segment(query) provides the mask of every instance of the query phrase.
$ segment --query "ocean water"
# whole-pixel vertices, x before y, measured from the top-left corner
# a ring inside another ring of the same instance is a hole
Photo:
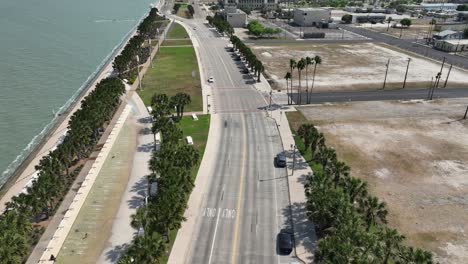
[[[134,27],[149,10],[149,6],[154,0],[0,0],[0,187],[5,182],[21,161],[32,149],[60,109],[70,103],[70,99],[78,94],[83,85]]]

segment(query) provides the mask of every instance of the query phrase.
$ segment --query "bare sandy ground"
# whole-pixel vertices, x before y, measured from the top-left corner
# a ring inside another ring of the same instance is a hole
[[[322,64],[317,67],[316,79],[313,91],[333,91],[373,89],[382,89],[388,59],[390,59],[390,64],[388,72],[386,89],[391,88],[401,88],[403,83],[409,57],[411,60],[407,80],[407,87],[414,88],[428,88],[431,80],[441,68],[441,64],[413,54],[405,53],[392,49],[387,46],[371,43],[347,44],[343,43],[327,44],[309,44],[259,46],[257,45],[251,47],[258,58],[264,62],[266,69],[266,75],[276,84],[272,86],[276,89],[286,89],[286,82],[284,77],[289,68],[289,60],[294,59],[298,60],[303,57],[319,55],[322,59]],[[452,68],[448,82],[448,87],[468,87],[468,72],[454,68]],[[450,66],[445,65],[440,83],[444,83]],[[294,70],[293,82],[298,86],[298,71]],[[304,69],[302,75],[302,87],[306,86]],[[313,68],[309,68],[309,80],[311,80]]]
[[[468,120],[460,120],[468,104],[468,98],[424,102],[364,102],[304,107],[299,108],[308,119],[313,121],[326,136],[328,144],[336,149],[339,157],[352,167],[352,174],[368,181],[371,192],[385,201],[389,208],[389,223],[407,237],[407,244],[424,248],[435,253],[437,261],[441,263],[468,263],[468,197]]]

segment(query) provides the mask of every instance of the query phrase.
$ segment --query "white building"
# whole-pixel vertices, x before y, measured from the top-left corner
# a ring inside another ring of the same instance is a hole
[[[468,51],[468,39],[463,39],[455,40],[457,39],[453,39],[449,40],[436,40],[434,43],[434,48],[444,51],[449,52],[455,52]]]
[[[228,5],[229,6],[225,6],[225,10],[224,10],[223,14],[226,20],[232,27],[237,28],[246,26],[247,22],[247,17],[246,13],[242,11],[237,9],[236,6]]]
[[[300,26],[312,26],[325,27],[331,20],[331,10],[316,8],[296,8],[298,9],[294,9],[293,18],[294,16],[294,23]]]
[[[437,3],[435,4],[421,4],[422,8],[427,11],[456,11],[458,4],[446,3]]]
[[[278,4],[278,0],[224,0],[224,4],[226,5],[233,4],[237,4],[238,8],[249,7],[253,9],[260,8],[266,7],[264,8],[272,9],[276,8],[277,4]]]

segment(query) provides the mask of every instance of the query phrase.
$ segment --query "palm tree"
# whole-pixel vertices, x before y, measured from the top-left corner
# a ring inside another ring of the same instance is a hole
[[[296,67],[297,66],[297,62],[293,59],[290,59],[289,63],[290,67],[291,78],[290,76],[291,83],[290,87],[291,91],[291,95],[292,97],[293,86],[293,71]],[[291,99],[291,105],[292,103],[292,98]],[[289,97],[288,98],[289,100]]]
[[[289,79],[291,79],[292,75],[291,77],[291,72],[287,72],[284,78],[286,79],[287,89],[288,105],[290,105],[290,100],[289,85]]]
[[[433,257],[431,252],[426,251],[419,249],[415,249],[412,247],[404,247],[400,250],[400,254],[399,258],[401,258],[394,263],[401,264],[405,263],[414,264],[430,264],[434,263],[432,257]]]
[[[368,192],[367,191],[367,182],[363,181],[358,178],[353,177],[349,177],[344,179],[343,186],[343,190],[348,194],[350,199],[350,203],[354,204],[356,202],[360,201],[366,197]]]
[[[177,93],[175,96],[171,97],[171,101],[172,105],[176,107],[177,116],[177,120],[178,119],[182,118],[184,110],[185,105],[187,105],[191,103],[191,96],[185,93]]]
[[[371,226],[375,224],[379,220],[383,223],[387,223],[386,217],[388,213],[386,206],[384,202],[379,202],[378,198],[376,197],[370,196],[360,202],[359,211],[364,217],[365,220],[367,224],[367,230],[370,230]]]
[[[383,264],[387,264],[392,257],[392,256],[396,256],[399,254],[401,242],[406,238],[398,233],[397,230],[386,227],[383,227],[379,232],[379,236],[383,244],[384,258]]]
[[[308,77],[308,66],[313,64],[314,62],[314,60],[310,57],[307,56],[305,59],[306,67],[305,66],[306,72],[306,91],[307,97],[306,102],[308,105],[309,101],[309,94]]]
[[[344,178],[349,178],[350,176],[350,167],[345,164],[344,162],[338,161],[334,160],[336,161],[331,162],[329,167],[328,165],[327,170],[327,172],[333,177],[334,187],[337,188],[339,184],[343,181]]]
[[[298,92],[299,97],[298,102],[299,100],[298,104],[301,104],[302,102],[302,96],[301,79],[301,75],[302,71],[305,67],[306,66],[305,59],[303,59],[303,58],[299,60],[296,67],[298,72],[298,79],[299,81]]]
[[[307,151],[311,144],[315,134],[318,133],[315,127],[311,124],[304,124],[300,126],[297,132],[298,135],[300,136],[304,143],[304,151]]]
[[[314,57],[314,67],[313,78],[311,87],[310,91],[312,94],[312,91],[314,87],[316,73],[317,65],[322,63],[322,61],[321,57],[317,55],[317,56]]]
[[[164,255],[166,250],[166,246],[160,234],[153,232],[136,238],[134,243],[121,258],[118,263],[120,264],[129,263],[140,263],[157,264],[161,263],[160,258]]]

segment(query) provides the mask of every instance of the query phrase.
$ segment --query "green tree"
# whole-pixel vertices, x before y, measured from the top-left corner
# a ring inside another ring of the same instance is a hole
[[[349,24],[352,22],[352,15],[348,14],[344,14],[346,15],[343,15],[341,19],[344,23]]]
[[[314,87],[316,74],[317,66],[322,63],[322,60],[320,56],[316,55],[314,58],[314,65],[313,78],[311,87],[310,92],[311,94],[312,92]]]
[[[318,132],[316,128],[311,124],[302,124],[299,128],[297,132],[298,136],[300,136],[304,143],[304,151],[306,151],[309,149],[315,134],[319,133]]]
[[[296,68],[298,72],[298,79],[299,83],[298,88],[298,104],[302,104],[302,97],[301,76],[302,72],[304,69],[306,65],[305,59],[301,58],[298,62]]]
[[[314,64],[314,62],[313,58],[307,56],[305,59],[306,68],[305,66],[306,72],[306,92],[307,96],[306,103],[309,104],[310,102],[309,96],[309,92],[308,75],[308,66]]]
[[[387,223],[386,217],[388,213],[386,206],[384,202],[379,202],[378,198],[376,197],[370,196],[366,198],[368,199],[362,199],[364,200],[360,201],[359,208],[359,212],[363,215],[367,225],[367,230],[368,230],[379,221],[383,223]]]
[[[177,114],[177,118],[180,119],[183,115],[185,106],[191,103],[191,96],[186,93],[178,93],[170,99],[171,103],[171,105],[175,106]]]
[[[297,64],[296,60],[292,59],[290,59],[289,62],[291,77],[290,76],[291,83],[290,87],[291,91],[291,97],[293,93],[292,94],[293,88],[293,71],[297,66]],[[291,105],[292,103],[292,97],[291,99]],[[289,101],[289,96],[288,99]]]
[[[287,93],[288,101],[288,105],[290,104],[290,100],[289,85],[289,80],[290,80],[292,76],[291,77],[291,72],[287,72],[284,78],[285,78],[287,87]]]
[[[409,27],[412,25],[412,20],[407,18],[405,18],[401,20],[400,23],[402,26]]]

